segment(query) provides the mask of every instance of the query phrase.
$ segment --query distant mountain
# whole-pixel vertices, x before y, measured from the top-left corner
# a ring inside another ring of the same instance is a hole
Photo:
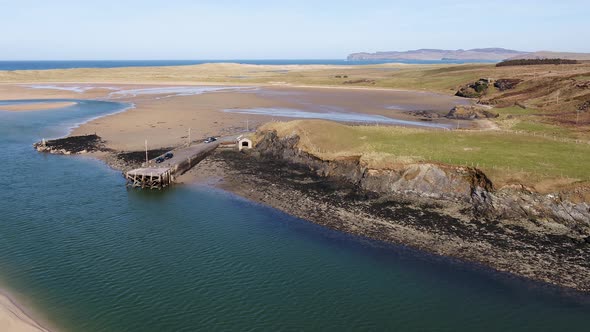
[[[518,55],[510,58],[509,60],[526,59],[556,59],[556,58],[572,60],[581,60],[586,61],[590,60],[590,53],[581,53],[561,52],[541,51],[530,53],[523,55]]]
[[[518,51],[500,48],[477,48],[479,49],[462,50],[464,49],[454,50],[428,49],[423,49],[404,51],[379,52],[373,53],[355,53],[348,56],[347,60],[478,60],[499,61],[514,57],[525,56],[529,53],[527,52]]]

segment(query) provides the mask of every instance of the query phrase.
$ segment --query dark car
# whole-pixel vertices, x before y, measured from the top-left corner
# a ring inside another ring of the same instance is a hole
[[[165,158],[163,157],[159,157],[155,159],[156,163],[161,163],[165,161]]]
[[[165,154],[164,157],[166,159],[170,159],[174,156],[173,153],[169,152]]]
[[[217,138],[213,137],[209,137],[203,142],[205,143],[209,143],[213,142],[217,140]]]

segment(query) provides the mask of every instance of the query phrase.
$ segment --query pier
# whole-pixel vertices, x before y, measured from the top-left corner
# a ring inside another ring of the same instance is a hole
[[[126,172],[125,176],[127,180],[127,185],[135,188],[152,189],[162,189],[171,185],[175,179],[175,177],[180,175],[191,169],[219,146],[221,142],[220,140],[209,143],[202,143],[183,147],[172,150],[173,157],[165,160],[159,163],[156,162],[157,159],[164,156],[158,156],[148,161],[143,167]],[[226,142],[228,139],[224,139]]]
[[[170,168],[151,168],[142,168],[136,169],[129,171],[125,174],[129,186],[150,189],[160,189],[164,188],[168,186],[172,183],[172,174]]]

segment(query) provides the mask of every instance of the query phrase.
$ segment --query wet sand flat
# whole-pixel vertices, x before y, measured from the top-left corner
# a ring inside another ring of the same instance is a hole
[[[190,127],[192,139],[233,134],[251,130],[268,121],[304,118],[311,112],[315,114],[336,114],[336,119],[349,119],[362,118],[363,113],[377,119],[384,117],[405,121],[418,122],[417,118],[408,114],[406,110],[423,109],[446,113],[455,105],[465,103],[464,99],[440,94],[412,91],[353,88],[325,88],[270,86],[242,86],[233,84],[225,86],[197,85],[143,84],[36,83],[32,84],[0,84],[0,100],[29,99],[96,99],[132,103],[135,107],[127,111],[91,121],[73,130],[72,135],[96,134],[104,138],[109,148],[126,151],[143,149],[146,138],[150,148],[177,146],[187,141]],[[292,113],[294,117],[284,117],[284,113],[264,112],[269,109],[287,109],[301,111]],[[447,124],[449,120],[441,119],[435,123]],[[242,112],[231,112],[238,109]]]

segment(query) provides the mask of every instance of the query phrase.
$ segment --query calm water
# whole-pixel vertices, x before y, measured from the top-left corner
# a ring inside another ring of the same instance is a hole
[[[173,66],[194,65],[208,63],[225,63],[229,62],[245,64],[274,65],[361,65],[391,63],[424,64],[451,64],[480,62],[489,63],[489,61],[478,61],[472,60],[468,61],[458,60],[432,61],[414,60],[379,61],[380,60],[350,61],[339,59],[318,59],[272,60],[246,60],[234,59],[232,60],[110,60],[60,61],[0,61],[0,70],[37,70],[58,69],[81,68],[107,68],[130,67],[165,66]]]
[[[84,101],[67,109],[42,112],[0,113],[0,149],[4,163],[0,183],[0,275],[3,285],[64,331],[143,331],[246,330],[302,330],[493,331],[588,331],[590,298],[563,294],[557,290],[419,253],[400,247],[383,245],[337,233],[219,191],[203,187],[180,186],[165,192],[128,191],[119,173],[92,159],[39,154],[30,147],[39,138],[63,135],[69,127],[85,119],[121,109],[127,105],[108,102]]]

